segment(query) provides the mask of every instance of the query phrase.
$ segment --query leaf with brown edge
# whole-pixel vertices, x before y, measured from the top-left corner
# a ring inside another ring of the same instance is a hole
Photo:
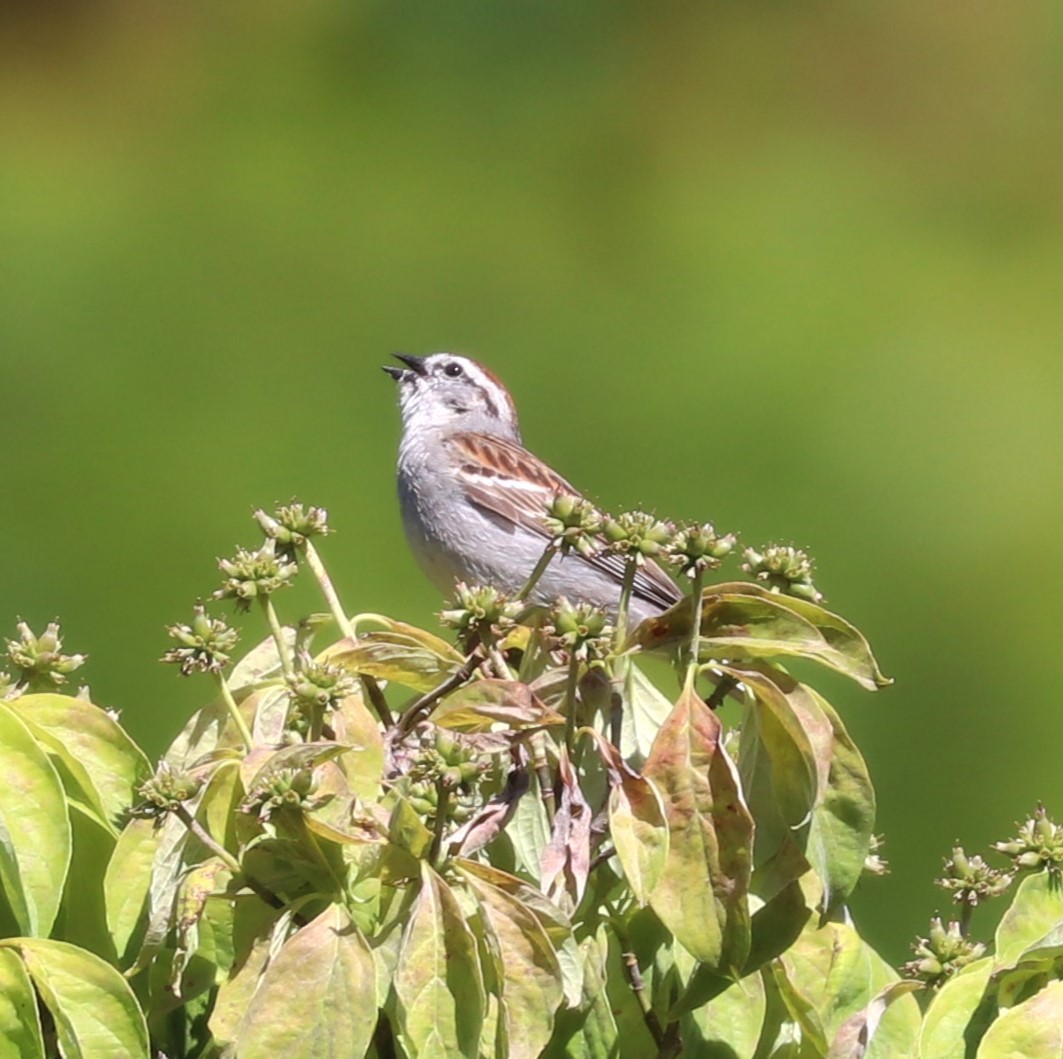
[[[500,725],[512,730],[535,728],[564,724],[564,717],[544,704],[527,685],[518,681],[485,679],[461,687],[448,696],[432,714],[430,719],[438,726],[452,730],[469,733],[490,731]]]
[[[665,868],[649,897],[650,905],[667,928],[696,959],[726,974],[740,969],[746,961],[750,943],[750,919],[747,900],[752,855],[753,821],[739,790],[737,773],[721,744],[722,725],[716,716],[689,687],[683,691],[654,741],[644,772],[662,794],[669,831],[669,847]]]
[[[437,636],[411,625],[376,615],[370,615],[372,619],[385,627],[361,634],[356,641],[342,640],[322,653],[319,660],[342,666],[350,671],[382,680],[392,681],[420,692],[432,690],[453,673],[464,661],[462,655],[452,646]]]
[[[831,726],[810,690],[780,670],[761,664],[752,666],[719,666],[720,670],[743,684],[747,692],[744,706],[738,762],[744,795],[757,824],[754,847],[754,875],[751,888],[762,898],[769,899],[809,869],[805,853],[814,811],[827,790],[833,735]]]
[[[554,1017],[563,999],[562,976],[558,956],[549,937],[533,912],[508,892],[468,873],[466,879],[484,913],[492,940],[501,992],[500,1016],[504,1020],[509,1059],[536,1059],[550,1039]]]
[[[520,800],[530,787],[530,777],[526,764],[514,768],[510,771],[503,789],[493,797],[469,820],[448,837],[449,855],[470,854],[486,846],[503,831],[514,813]]]
[[[662,797],[652,781],[631,768],[623,759],[618,750],[594,729],[586,728],[585,732],[593,738],[606,769],[611,788],[608,807],[611,838],[626,879],[639,905],[644,907],[667,862],[669,833]]]
[[[865,637],[846,620],[816,604],[773,592],[751,582],[731,582],[705,588],[702,600],[700,648],[702,660],[718,658],[753,660],[778,656],[805,657],[850,677],[870,691],[893,683],[880,670]],[[639,646],[646,650],[672,650],[691,639],[692,615],[690,600],[683,600],[660,615],[644,620],[632,633],[625,647]]]
[[[559,753],[559,777],[561,784],[561,799],[553,823],[551,838],[541,855],[540,868],[540,884],[544,893],[570,915],[580,903],[585,888],[590,865],[590,848],[591,810],[584,797],[575,771],[563,746]]]

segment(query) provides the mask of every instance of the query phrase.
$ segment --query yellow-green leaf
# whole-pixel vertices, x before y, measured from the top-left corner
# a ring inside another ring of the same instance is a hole
[[[783,655],[809,658],[850,677],[871,691],[892,683],[881,672],[865,638],[853,625],[819,605],[770,591],[751,582],[731,582],[705,588],[702,600],[700,645],[702,659],[758,659]],[[662,614],[645,620],[632,632],[628,646],[638,645],[647,650],[670,650],[690,640],[693,614],[688,600],[682,600]]]
[[[666,722],[661,726],[643,771],[662,795],[670,834],[666,866],[650,896],[650,905],[678,941],[698,960],[724,972],[742,968],[749,950],[750,928],[747,894],[750,875],[753,822],[739,790],[736,772],[720,742],[721,722],[690,688],[682,692]]]
[[[421,862],[421,887],[406,926],[393,985],[398,1002],[397,1013],[402,1044],[411,1059],[477,1059],[486,1003],[476,940],[466,924],[459,903],[447,884],[426,862]]]
[[[13,950],[0,948],[0,1059],[44,1059],[44,1050],[36,997],[29,977],[20,956]]]
[[[127,982],[115,969],[93,954],[69,944],[45,939],[17,938],[0,943],[19,952],[36,987],[55,1024],[56,1034],[64,1059],[146,1059],[148,1052],[148,1034],[143,1014]]]
[[[266,969],[236,1034],[236,1053],[243,1059],[302,1059],[361,1059],[369,1047],[376,1021],[376,983],[374,957],[366,941],[341,905],[332,905],[286,940]]]
[[[431,715],[431,720],[440,727],[463,732],[487,732],[498,726],[513,730],[564,724],[564,717],[544,704],[527,685],[517,681],[485,679],[464,686],[451,693]]]
[[[50,933],[59,906],[71,857],[72,839],[65,794],[58,772],[26,724],[5,703],[0,706],[0,882],[20,929],[26,935],[46,937]]]

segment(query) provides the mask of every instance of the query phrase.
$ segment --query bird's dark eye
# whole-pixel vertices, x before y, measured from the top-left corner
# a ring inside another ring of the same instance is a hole
[[[446,375],[452,378],[459,378],[463,373],[462,366],[456,362],[449,362],[444,366],[443,370]]]

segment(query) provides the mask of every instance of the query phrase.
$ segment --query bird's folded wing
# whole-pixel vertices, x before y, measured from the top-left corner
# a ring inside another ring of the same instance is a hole
[[[453,434],[446,442],[456,453],[459,476],[469,502],[494,515],[511,528],[521,527],[543,537],[544,547],[551,534],[545,524],[547,505],[558,495],[583,496],[576,488],[516,442],[493,435],[474,433]],[[648,561],[636,571],[633,591],[637,597],[666,609],[683,596],[678,587],[656,563]],[[626,564],[624,557],[614,553],[601,552],[591,556],[575,556],[621,584]]]

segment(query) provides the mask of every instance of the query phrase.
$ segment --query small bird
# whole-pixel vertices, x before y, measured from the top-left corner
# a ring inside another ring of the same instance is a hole
[[[394,354],[404,367],[386,366],[382,369],[397,381],[403,424],[398,463],[398,492],[404,528],[411,549],[427,576],[442,591],[450,594],[456,580],[491,585],[512,594],[521,590],[551,540],[544,522],[547,506],[558,495],[582,497],[578,490],[523,446],[514,402],[503,385],[490,370],[466,357],[440,351],[427,356]],[[603,607],[615,616],[625,564],[622,556],[604,552],[589,557],[573,552],[553,558],[531,593],[530,602],[549,605],[561,596]],[[681,598],[680,589],[652,560],[637,570],[629,611],[633,623],[662,612]]]

